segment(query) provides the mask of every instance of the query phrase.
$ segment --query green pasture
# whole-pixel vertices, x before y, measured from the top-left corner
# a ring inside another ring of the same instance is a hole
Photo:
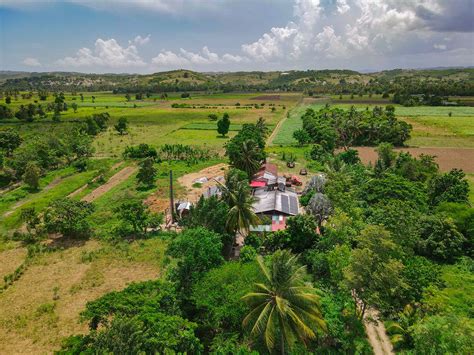
[[[105,159],[93,161],[89,169],[85,172],[75,173],[72,168],[68,168],[53,172],[42,181],[43,189],[37,192],[24,194],[15,190],[6,193],[2,196],[0,208],[1,212],[0,219],[0,232],[6,232],[21,225],[20,216],[22,208],[34,207],[37,211],[41,211],[52,201],[65,197],[89,182],[98,174],[100,170],[109,169],[114,160]],[[52,188],[44,188],[49,184],[45,181],[53,182],[53,179],[58,179]],[[13,212],[6,214],[7,211]],[[20,191],[24,190],[23,186]]]
[[[293,136],[293,132],[297,130],[302,128],[302,122],[301,117],[304,113],[307,108],[311,107],[314,109],[319,109],[323,105],[313,105],[309,106],[303,105],[299,105],[291,110],[287,119],[281,124],[280,128],[272,142],[272,145],[291,145],[297,143]]]
[[[399,119],[404,120],[413,125],[412,138],[406,143],[411,146],[424,147],[449,147],[470,148],[474,147],[474,107],[463,106],[455,107],[432,107],[428,106],[406,107],[395,105],[396,109],[395,113]],[[290,113],[290,117],[283,122],[279,132],[273,141],[273,145],[286,145],[297,144],[292,136],[293,132],[301,127],[301,116],[308,107],[317,110],[321,108],[322,104],[313,104],[311,105],[301,105],[293,109]],[[332,106],[348,109],[353,105],[358,109],[363,110],[367,108],[371,109],[375,105],[369,104],[339,104],[335,103]]]

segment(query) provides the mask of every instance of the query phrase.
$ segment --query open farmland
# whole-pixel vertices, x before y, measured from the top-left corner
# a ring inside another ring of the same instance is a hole
[[[107,129],[94,136],[92,144],[94,151],[84,172],[69,166],[50,171],[40,178],[39,191],[33,191],[21,182],[9,191],[2,191],[0,202],[0,248],[1,276],[5,276],[4,288],[0,293],[0,309],[15,304],[8,313],[0,316],[0,347],[10,353],[19,353],[18,344],[29,353],[49,353],[59,349],[64,338],[72,334],[86,334],[88,325],[81,321],[80,314],[87,302],[115,290],[121,290],[131,283],[164,278],[166,268],[175,263],[165,253],[175,234],[151,231],[149,238],[119,238],[123,222],[117,212],[124,203],[142,202],[151,212],[169,214],[169,171],[173,171],[174,196],[176,201],[197,201],[203,191],[216,184],[213,179],[224,175],[228,165],[227,157],[222,156],[224,145],[241,132],[244,124],[253,123],[263,116],[269,128],[266,151],[269,161],[276,165],[281,175],[296,176],[304,185],[292,187],[300,193],[314,174],[329,169],[325,164],[310,158],[311,145],[298,146],[292,132],[302,128],[301,116],[309,106],[318,111],[330,98],[305,97],[301,94],[192,94],[190,98],[182,98],[177,94],[169,94],[166,100],[156,97],[127,101],[123,95],[101,92],[85,94],[82,104],[78,95],[66,95],[66,103],[78,102],[77,113],[71,107],[61,114],[61,122],[55,124],[49,117],[28,123],[11,120],[1,122],[0,129],[15,128],[25,140],[73,125],[91,115],[106,112],[111,115]],[[436,155],[442,173],[459,166],[466,171],[469,185],[474,187],[474,150],[472,128],[474,113],[470,107],[445,108],[396,106],[397,117],[414,125],[414,129],[406,150],[416,156],[423,154]],[[40,214],[54,201],[64,197],[91,202],[95,208],[87,219],[94,233],[94,238],[65,238],[53,233],[40,243],[45,247],[37,251],[25,243],[11,238],[14,229],[25,231],[25,224],[20,218],[23,210],[32,207]],[[138,184],[137,174],[142,160],[123,157],[125,147],[146,143],[158,149],[164,145],[186,145],[212,152],[206,159],[194,161],[173,158],[154,161],[153,166],[157,171],[153,184],[147,187]],[[221,117],[225,113],[230,114],[229,132],[223,137],[217,133],[217,122],[209,120],[210,113]],[[346,97],[340,102],[333,98],[335,106],[347,109],[353,104],[361,111],[369,105],[361,99]],[[377,157],[373,147],[358,148],[363,163],[373,163]],[[128,132],[121,136],[114,128],[120,117],[126,117],[129,123]],[[209,178],[209,183],[197,184],[194,180],[203,177]],[[14,105],[26,104],[30,101],[19,98]],[[298,174],[303,167],[309,172],[304,176]],[[292,168],[287,167],[289,159],[296,165]],[[368,324],[367,335],[374,337]],[[474,201],[471,187],[469,200]],[[170,230],[181,231],[181,225]],[[382,105],[383,100],[375,98]]]

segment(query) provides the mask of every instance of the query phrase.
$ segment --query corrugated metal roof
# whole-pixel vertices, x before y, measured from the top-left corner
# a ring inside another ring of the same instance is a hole
[[[254,192],[254,196],[258,199],[253,205],[255,213],[266,213],[272,211],[277,211],[285,214],[292,215],[297,215],[299,212],[299,207],[298,198],[295,192],[289,191],[282,191],[275,189],[276,190],[267,191],[266,188],[257,188]]]

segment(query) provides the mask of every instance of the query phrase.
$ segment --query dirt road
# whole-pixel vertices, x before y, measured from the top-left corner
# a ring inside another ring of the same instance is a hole
[[[133,166],[129,166],[124,168],[115,174],[105,183],[97,188],[81,199],[82,201],[91,202],[95,200],[112,189],[114,187],[127,179],[132,175],[137,172],[137,167]]]
[[[364,325],[369,342],[373,349],[375,355],[389,355],[394,354],[393,347],[387,335],[385,327],[383,323],[379,318],[379,315],[377,311],[372,309],[368,309],[364,317]]]

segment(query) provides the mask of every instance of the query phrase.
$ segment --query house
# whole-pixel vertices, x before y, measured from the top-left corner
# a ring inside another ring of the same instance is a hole
[[[272,186],[277,184],[278,174],[278,169],[276,165],[268,163],[264,163],[255,175],[250,184],[251,187],[256,188],[267,186]]]
[[[254,212],[264,221],[267,220],[272,223],[266,223],[256,226],[252,226],[250,230],[258,232],[267,231],[274,231],[286,229],[286,218],[290,216],[295,216],[299,214],[300,208],[297,193],[293,190],[286,187],[284,182],[279,182],[276,187],[268,186],[255,188],[253,194],[256,199],[253,205]]]

